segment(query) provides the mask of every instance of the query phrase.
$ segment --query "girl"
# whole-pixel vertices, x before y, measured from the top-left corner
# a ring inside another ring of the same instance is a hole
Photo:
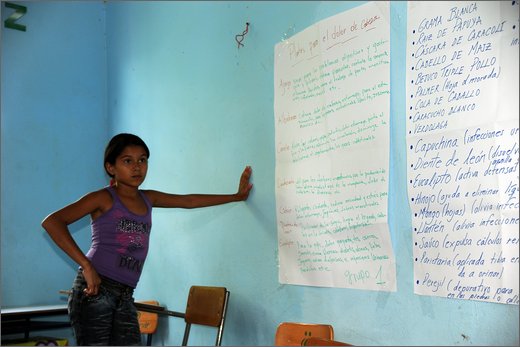
[[[252,170],[248,165],[241,176],[237,193],[226,195],[193,194],[185,195],[168,194],[160,191],[139,189],[147,174],[149,150],[144,141],[135,135],[123,133],[113,137],[105,149],[104,167],[107,173],[112,179],[110,186],[87,194],[75,202],[51,214],[43,220],[42,225],[56,244],[72,259],[80,266],[69,297],[68,308],[71,322],[78,345],[140,345],[141,341],[136,309],[133,303],[133,291],[138,282],[147,253],[151,224],[151,207],[179,208],[194,208],[218,205],[238,201],[246,201],[253,186],[249,182]],[[71,236],[68,225],[87,215],[91,215],[92,243],[88,253],[84,254]]]

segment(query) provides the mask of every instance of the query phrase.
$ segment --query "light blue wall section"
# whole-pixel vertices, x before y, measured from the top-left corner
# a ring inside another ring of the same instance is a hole
[[[278,283],[276,222],[274,190],[273,49],[276,43],[322,19],[360,4],[352,2],[178,2],[132,3],[113,2],[107,8],[109,109],[113,132],[130,131],[140,133],[150,145],[152,153],[149,176],[145,186],[175,192],[226,192],[235,189],[240,169],[247,164],[253,165],[254,192],[247,203],[194,211],[155,210],[151,253],[136,297],[154,298],[175,310],[183,310],[189,287],[194,284],[227,286],[232,293],[224,341],[228,345],[272,345],[276,326],[283,321],[327,322],[335,326],[336,338],[360,345],[449,344],[518,344],[518,307],[418,296],[413,294],[413,279],[411,221],[406,193],[405,120],[405,84],[406,2],[396,2],[391,5],[392,82],[391,117],[390,226],[397,259],[398,291],[394,293],[282,285]],[[163,321],[158,341],[168,344],[180,343],[183,323],[175,318]],[[239,50],[233,37],[245,29],[245,22],[252,23]],[[210,344],[213,337],[204,339],[202,333],[195,335],[195,344]]]
[[[277,234],[274,187],[275,154],[274,150],[273,79],[274,45],[320,20],[365,3],[301,1],[277,2],[222,2],[117,1],[105,3],[27,3],[33,17],[26,16],[29,30],[42,10],[45,17],[58,11],[67,11],[53,21],[55,30],[20,33],[2,28],[2,304],[55,303],[54,292],[70,284],[72,267],[39,232],[39,222],[44,214],[105,183],[100,160],[107,137],[121,131],[138,133],[151,149],[149,175],[143,187],[178,193],[234,193],[243,166],[252,165],[254,190],[247,202],[196,210],[155,210],[150,254],[136,292],[136,299],[156,299],[172,310],[184,311],[190,285],[225,285],[231,292],[223,345],[272,345],[276,327],[283,320],[333,324],[336,338],[357,345],[519,345],[519,307],[414,295],[413,280],[411,217],[406,192],[405,111],[405,84],[406,2],[391,2],[391,121],[389,221],[397,264],[398,288],[396,293],[284,285],[278,283]],[[182,341],[183,320],[163,317],[154,344],[177,345]],[[193,327],[191,345],[213,345],[214,330]],[[50,74],[53,61],[70,71],[61,75],[60,83],[49,85],[44,77]],[[72,40],[68,55],[52,51],[66,48],[63,42],[76,32],[83,32],[82,39]],[[83,90],[75,91],[76,79],[88,85],[97,102],[92,101]],[[239,50],[234,36],[244,31],[246,21],[252,23]],[[20,166],[31,188],[16,184]],[[47,297],[28,289],[42,283],[47,286]],[[44,130],[32,130],[27,141],[25,126],[44,123]],[[30,197],[32,210],[27,213],[21,209]],[[24,88],[13,88],[26,73]],[[36,160],[24,160],[28,153],[37,153]],[[106,32],[103,27],[102,10],[106,7]],[[34,66],[41,54],[47,64]],[[29,281],[29,288],[21,290],[21,281]],[[62,27],[55,22],[64,20],[70,24]],[[29,43],[18,41],[33,34]],[[32,254],[48,255],[44,261]],[[6,66],[16,71],[5,75]],[[28,60],[20,62],[21,51]],[[19,250],[9,251],[8,243]],[[89,234],[82,230],[74,236]],[[22,107],[37,111],[17,110]]]
[[[18,3],[27,7],[27,13],[17,22],[26,26],[25,32],[4,28],[3,23],[14,11],[5,7],[2,1],[1,130],[1,239],[2,307],[65,302],[57,290],[70,288],[77,267],[56,248],[39,224],[46,215],[105,183],[102,168],[104,144],[108,135],[108,124],[106,114],[106,81],[105,10],[102,3],[78,2],[72,4],[61,2],[28,2]],[[82,249],[88,249],[90,234],[88,220],[82,220],[70,228]]]

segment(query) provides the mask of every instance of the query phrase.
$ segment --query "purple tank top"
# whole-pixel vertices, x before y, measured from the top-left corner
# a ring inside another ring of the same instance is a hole
[[[92,229],[92,244],[86,255],[91,261],[94,267],[99,274],[135,288],[139,280],[148,251],[151,226],[151,216],[152,208],[151,204],[143,192],[139,191],[147,206],[147,213],[143,215],[137,215],[126,208],[121,201],[112,187],[106,187],[112,196],[113,206],[106,212],[91,223]]]

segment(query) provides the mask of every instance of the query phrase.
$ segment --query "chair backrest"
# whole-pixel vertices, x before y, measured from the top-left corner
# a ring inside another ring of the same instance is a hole
[[[152,339],[152,335],[156,332],[158,324],[158,314],[156,313],[141,311],[138,310],[138,318],[140,330],[141,334],[147,334],[147,345],[150,346]],[[148,301],[137,301],[140,303],[157,306],[159,306],[158,302],[154,300],[150,300]]]
[[[344,342],[318,337],[309,337],[311,338],[306,338],[302,341],[301,345],[304,346],[351,346],[353,345]]]
[[[334,337],[333,326],[325,324],[299,323],[295,322],[283,322],[277,327],[274,346],[301,346],[304,339],[312,337],[323,337],[332,340]]]
[[[185,318],[186,326],[182,345],[187,346],[190,330],[192,324],[202,325],[215,327],[218,329],[215,345],[220,347],[221,343],[229,298],[229,291],[224,287],[196,286],[191,286],[189,294],[185,314]]]

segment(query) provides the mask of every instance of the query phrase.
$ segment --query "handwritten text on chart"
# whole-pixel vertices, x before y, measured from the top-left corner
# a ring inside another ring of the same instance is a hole
[[[289,47],[289,51],[288,55],[291,61],[296,61],[291,65],[294,67],[301,62],[305,60],[310,60],[321,56],[323,50],[329,50],[335,48],[336,46],[345,44],[361,35],[363,31],[367,31],[375,29],[377,23],[380,21],[381,17],[376,15],[370,17],[361,19],[359,25],[357,20],[352,21],[350,24],[345,25],[341,23],[334,24],[333,26],[322,29],[322,33],[319,37],[315,37],[305,42],[297,39],[288,42]]]
[[[389,81],[390,47],[388,24],[383,18],[388,18],[388,5],[368,4],[316,24],[317,30],[307,30],[276,46],[275,71],[275,114],[277,171],[276,184],[279,248],[281,280],[287,283],[362,288],[380,290],[395,290],[395,265],[387,226],[388,186],[388,131],[390,85]]]
[[[518,107],[512,106],[518,103],[518,28],[518,2],[454,2],[444,6],[415,5],[409,13],[410,28],[407,105],[408,178],[410,205],[412,209],[414,240],[415,289],[419,294],[444,296],[451,298],[489,301],[503,303],[518,304],[519,194],[518,180],[519,176]]]

